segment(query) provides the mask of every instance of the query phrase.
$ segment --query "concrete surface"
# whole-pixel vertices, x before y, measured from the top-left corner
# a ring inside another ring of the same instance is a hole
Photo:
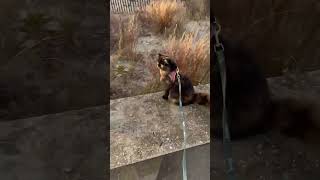
[[[182,150],[177,152],[171,153],[154,158],[143,161],[129,165],[116,168],[111,170],[110,175],[111,173],[110,180],[177,180],[182,180],[182,169],[181,165],[182,155]],[[208,180],[210,175],[210,159],[209,155],[210,151],[210,145],[208,142],[207,144],[194,147],[190,148],[186,150],[186,156],[187,168],[188,180]]]
[[[106,180],[106,149],[105,145],[106,137],[106,119],[107,115],[105,106],[101,106],[74,111],[71,111],[58,114],[53,114],[25,119],[20,119],[12,121],[0,122],[0,180],[6,180],[79,180],[83,179]]]
[[[162,92],[151,94],[113,100],[110,103],[110,142],[111,150],[110,165],[111,169],[127,165],[163,155],[181,150],[183,140],[182,127],[180,117],[179,107],[168,102],[162,99]],[[209,131],[210,125],[209,121],[210,117],[209,108],[204,106],[194,105],[183,107],[184,114],[187,120],[186,125],[188,138],[187,147],[199,146],[208,143],[210,139],[210,135]],[[209,92],[209,85],[198,87],[203,92]]]
[[[109,149],[105,147],[106,130],[106,107],[102,106],[73,111],[5,122],[0,122],[0,174],[1,180],[57,180],[106,179],[106,151]],[[161,93],[143,95],[111,101],[111,121],[110,125],[111,147],[111,178],[124,180],[137,177],[143,180],[160,179],[181,179],[181,153],[182,131],[180,125],[178,106],[170,105],[165,101],[161,99]],[[299,180],[306,179],[315,180],[320,178],[320,147],[319,138],[315,137],[316,143],[307,143],[291,138],[285,137],[275,132],[271,132],[250,138],[241,141],[233,142],[233,156],[237,179],[250,180],[264,179],[277,180],[282,179]],[[209,148],[209,111],[205,106],[191,105],[184,108],[187,119],[188,139],[187,162],[189,179],[208,179],[208,166],[211,149],[213,160],[211,164],[211,178],[219,180],[226,177],[221,141],[213,139]],[[309,73],[269,79],[270,88],[275,97],[299,97],[303,100],[307,98],[319,103],[320,87],[320,70]],[[207,91],[210,86],[198,87],[203,91]]]

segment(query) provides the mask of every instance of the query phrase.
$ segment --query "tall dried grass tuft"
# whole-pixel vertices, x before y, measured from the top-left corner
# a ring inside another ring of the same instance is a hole
[[[210,14],[210,0],[188,0],[188,4],[187,2],[186,5],[188,9],[188,13],[187,13],[190,19],[197,20],[204,20],[209,18]]]
[[[137,42],[139,34],[139,25],[138,25],[136,16],[130,16],[128,20],[129,21],[121,21],[120,24],[119,34],[118,47],[117,55],[121,57],[127,58],[129,60],[135,60],[139,57],[138,56],[135,52],[135,49]]]
[[[139,11],[141,12],[138,13],[141,21],[145,26],[149,26],[152,29],[157,33],[163,33],[167,30],[169,29],[173,29],[176,25],[180,26],[186,14],[186,7],[184,3],[180,0],[155,0]]]
[[[118,45],[117,46],[119,39],[120,22],[120,18],[117,16],[111,13],[110,16],[110,43],[109,41],[110,45],[110,51],[112,55],[115,51],[117,51]]]
[[[196,85],[200,83],[208,83],[210,74],[210,38],[209,34],[198,37],[198,33],[184,33],[180,39],[174,34],[171,35],[168,40],[164,45],[164,54],[172,58],[177,64],[179,68],[180,72],[188,76],[192,81]],[[155,77],[159,77],[159,72],[156,66],[155,60],[154,63],[148,65],[149,70]]]
[[[168,41],[165,45],[164,53],[175,60],[178,66],[180,71],[190,77],[193,83],[196,84],[200,83],[208,78],[210,69],[210,38],[209,34],[197,37],[198,33],[184,33],[180,39],[174,35],[171,36]]]

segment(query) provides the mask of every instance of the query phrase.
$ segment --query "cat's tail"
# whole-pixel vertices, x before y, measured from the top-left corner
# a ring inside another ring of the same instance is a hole
[[[193,103],[196,104],[208,106],[210,106],[210,95],[206,93],[194,93],[193,96]]]

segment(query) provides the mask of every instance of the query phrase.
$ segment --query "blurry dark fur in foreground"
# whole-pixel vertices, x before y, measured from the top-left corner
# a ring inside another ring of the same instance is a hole
[[[222,38],[224,49],[227,76],[226,95],[226,101],[228,113],[228,121],[231,137],[231,139],[238,139],[265,132],[272,129],[278,130],[288,136],[302,138],[307,138],[311,132],[317,132],[320,124],[320,116],[315,109],[315,104],[293,99],[278,99],[276,100],[271,97],[267,81],[259,67],[247,51],[240,44],[227,41]],[[221,78],[217,68],[219,67],[215,56],[213,61],[214,67],[212,78],[213,82],[212,87],[214,88],[213,93],[213,125],[210,131],[214,137],[222,138],[222,103]]]

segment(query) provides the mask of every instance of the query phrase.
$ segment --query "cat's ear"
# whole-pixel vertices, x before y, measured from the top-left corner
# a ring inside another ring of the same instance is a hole
[[[177,68],[177,67],[176,63],[173,63],[172,66],[173,70],[176,70]]]
[[[158,53],[158,56],[162,58],[170,58],[168,56],[160,53]]]
[[[177,64],[171,59],[165,59],[167,60],[167,64],[169,64],[172,70],[176,70],[177,68]]]

